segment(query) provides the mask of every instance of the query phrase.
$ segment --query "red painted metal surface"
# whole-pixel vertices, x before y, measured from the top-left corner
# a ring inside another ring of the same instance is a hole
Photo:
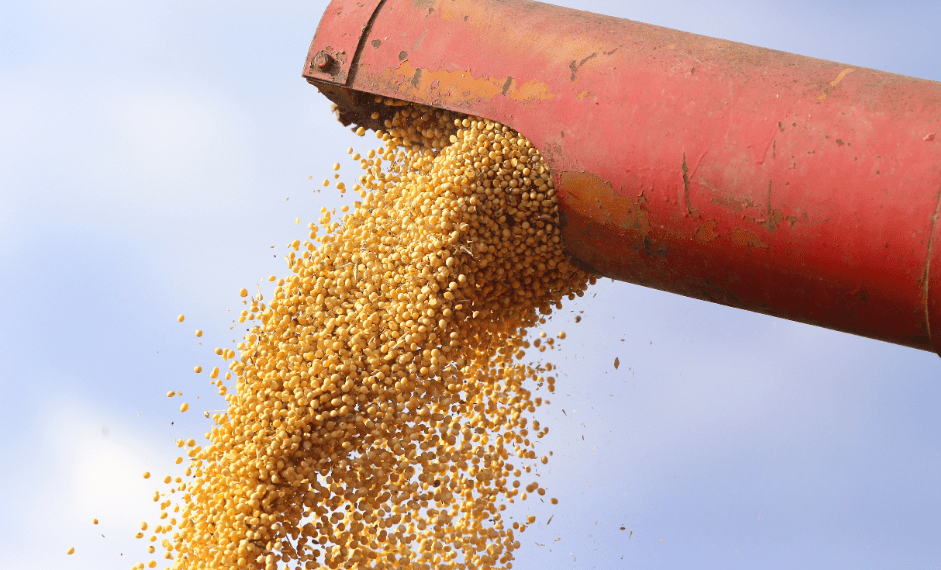
[[[382,0],[354,0],[331,3],[323,16],[311,45],[304,69],[305,76],[326,81],[345,83],[361,42],[370,25],[371,20]]]
[[[310,72],[313,47],[304,76],[341,105],[350,105],[359,91],[436,106],[496,120],[522,132],[541,150],[552,170],[564,218],[564,241],[571,255],[601,275],[709,301],[941,353],[941,224],[935,223],[941,203],[941,83],[907,77],[774,51],[629,21],[522,0],[383,0],[364,29],[332,17],[337,8],[355,3],[334,0],[318,30],[314,47],[360,33],[360,50],[348,76]]]

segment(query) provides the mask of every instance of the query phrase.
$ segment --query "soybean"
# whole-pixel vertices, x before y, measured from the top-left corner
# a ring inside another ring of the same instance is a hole
[[[174,569],[226,569],[275,570],[288,561],[296,568],[510,568],[525,525],[507,523],[500,513],[520,495],[520,476],[548,458],[538,458],[528,434],[529,416],[542,401],[532,396],[542,383],[541,368],[524,362],[527,334],[566,299],[581,295],[593,278],[570,263],[562,247],[557,200],[552,179],[538,150],[522,135],[493,121],[382,99],[396,111],[377,135],[385,144],[360,161],[365,173],[354,188],[362,200],[338,222],[324,209],[307,242],[294,241],[288,260],[291,275],[279,281],[268,306],[253,298],[243,317],[255,323],[234,351],[215,349],[237,379],[233,390],[214,379],[228,409],[215,414],[205,447],[188,440],[187,480],[177,483],[183,499],[172,510],[180,516],[159,527],[164,554]],[[546,492],[532,482],[525,490]],[[171,500],[160,503],[166,517]]]

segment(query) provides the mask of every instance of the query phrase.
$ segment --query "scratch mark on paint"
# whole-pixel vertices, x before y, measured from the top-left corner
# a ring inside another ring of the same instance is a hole
[[[687,163],[685,151],[683,155],[682,169],[685,194],[685,202],[687,213],[690,217],[694,217],[691,207],[690,190],[690,184],[689,169]]]
[[[767,226],[769,230],[774,231],[777,226],[774,213],[772,209],[772,193],[773,183],[770,179],[768,184],[767,199]]]

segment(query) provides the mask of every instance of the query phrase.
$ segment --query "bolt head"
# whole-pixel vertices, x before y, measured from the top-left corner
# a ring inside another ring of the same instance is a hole
[[[332,62],[332,58],[327,54],[322,51],[315,56],[313,60],[312,65],[322,71],[326,71],[330,66]]]

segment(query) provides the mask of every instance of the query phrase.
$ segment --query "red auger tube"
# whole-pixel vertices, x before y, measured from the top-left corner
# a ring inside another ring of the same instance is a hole
[[[337,103],[341,120],[375,128],[375,94],[493,119],[521,132],[536,145],[552,169],[563,218],[565,246],[573,257],[597,274],[721,304],[941,353],[941,226],[937,222],[941,197],[941,83],[789,54],[525,0],[333,0],[321,21],[304,67],[304,77]]]

